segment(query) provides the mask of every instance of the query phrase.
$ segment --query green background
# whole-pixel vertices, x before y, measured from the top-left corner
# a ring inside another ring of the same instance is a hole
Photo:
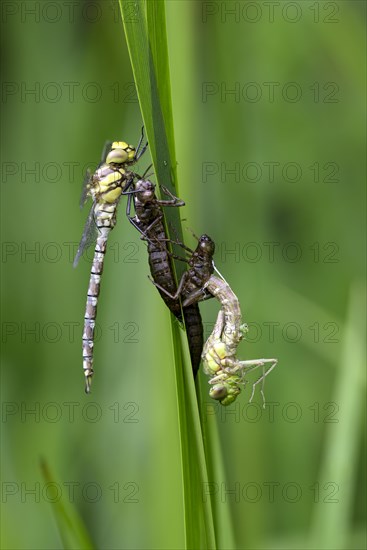
[[[365,170],[365,61],[365,2],[192,2],[169,0],[166,9],[180,198],[185,199],[184,224],[198,234],[207,233],[217,242],[216,265],[240,299],[244,318],[250,325],[248,339],[239,348],[240,358],[278,357],[279,365],[266,381],[267,408],[262,410],[260,394],[250,406],[248,387],[230,409],[219,408],[206,397],[205,410],[217,416],[227,478],[215,481],[216,499],[229,502],[237,548],[364,548],[365,486],[364,376]],[[53,497],[41,476],[40,459],[45,458],[57,482],[57,495],[80,513],[96,548],[183,548],[184,539],[179,437],[175,405],[170,316],[149,280],[145,247],[126,220],[122,203],[107,255],[98,314],[99,335],[95,349],[96,376],[91,397],[84,396],[80,341],[90,262],[86,257],[74,271],[71,264],[87,212],[79,213],[78,204],[84,168],[97,165],[105,139],[122,139],[136,145],[142,123],[117,3],[104,0],[100,2],[3,2],[3,37],[8,42],[3,62],[2,137],[2,548],[62,548],[50,502]],[[201,306],[207,336],[219,309],[214,300]],[[138,163],[141,170],[149,164],[149,153]],[[187,231],[186,244],[196,245]],[[134,25],[134,6],[131,2],[131,21]]]

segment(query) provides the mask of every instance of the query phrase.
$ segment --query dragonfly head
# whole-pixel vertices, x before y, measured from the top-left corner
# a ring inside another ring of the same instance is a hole
[[[209,256],[213,256],[215,251],[215,244],[214,242],[208,235],[204,234],[199,238],[198,249],[200,251],[204,254]]]
[[[155,198],[155,184],[148,180],[145,180],[141,179],[143,180],[138,180],[135,185],[135,192],[139,199],[142,203],[148,202]]]
[[[107,156],[106,160],[106,164],[120,165],[127,164],[133,164],[136,160],[136,150],[133,146],[129,145],[125,142],[117,141],[112,143],[111,149]]]
[[[212,386],[209,392],[209,396],[214,399],[220,402],[220,405],[227,406],[231,404],[235,401],[241,390],[238,385],[229,381],[223,381]]]

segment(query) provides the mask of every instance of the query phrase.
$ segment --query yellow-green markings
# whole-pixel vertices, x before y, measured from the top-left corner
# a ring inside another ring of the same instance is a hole
[[[116,210],[121,196],[132,184],[137,174],[125,169],[129,165],[134,164],[145,150],[146,146],[138,153],[143,137],[143,135],[136,149],[125,142],[113,142],[105,159],[93,175],[87,178],[82,196],[82,201],[90,196],[93,202],[74,262],[75,268],[83,252],[92,242],[96,242],[88,289],[82,340],[83,362],[83,368],[85,379],[85,392],[90,393],[91,381],[94,373],[93,362],[94,333],[101,278],[109,233],[114,227],[116,223]]]
[[[213,330],[204,346],[202,355],[203,369],[206,374],[210,376],[209,384],[212,386],[209,392],[210,397],[219,401],[224,407],[233,403],[247,382],[244,374],[263,366],[263,373],[253,385],[252,393],[249,401],[251,402],[254,396],[256,386],[262,381],[261,393],[265,407],[265,399],[263,389],[265,378],[277,364],[277,359],[259,359],[244,361],[239,361],[236,355],[238,346],[248,329],[247,325],[242,323],[242,316],[238,299],[226,281],[213,275],[203,287],[218,299],[222,306]]]

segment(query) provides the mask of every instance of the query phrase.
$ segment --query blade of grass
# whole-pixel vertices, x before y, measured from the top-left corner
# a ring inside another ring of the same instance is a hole
[[[68,549],[94,550],[94,546],[84,523],[80,516],[75,509],[62,502],[56,491],[54,502],[52,504],[52,509],[58,528],[64,549]],[[55,480],[46,461],[41,458],[40,467],[44,480],[51,490],[53,486],[59,487]],[[51,497],[49,494],[49,499],[51,502]]]
[[[219,498],[221,484],[226,483],[226,476],[222,456],[221,445],[219,436],[214,404],[206,404],[206,408],[204,408],[204,400],[200,399],[200,412],[204,441],[204,445],[209,478],[212,483],[208,486],[207,491],[210,495],[212,506],[214,521],[215,532],[218,548],[225,549],[231,549],[236,547],[230,508],[229,500]],[[199,389],[200,395],[203,387],[202,384]],[[205,390],[207,390],[207,384],[205,384]]]
[[[170,58],[173,94],[172,98],[174,118],[177,129],[177,142],[179,146],[180,158],[192,158],[194,140],[192,130],[194,121],[200,120],[202,114],[197,108],[197,90],[200,89],[202,73],[200,65],[200,54],[198,54],[198,41],[193,39],[192,29],[197,25],[197,2],[176,2],[166,3],[168,42],[170,49]],[[207,404],[209,387],[207,377],[198,377],[197,393],[208,475],[210,485],[205,488],[206,498],[211,498],[216,540],[218,548],[235,548],[233,528],[231,513],[230,500],[220,498],[220,488],[226,480],[226,475],[222,455],[221,443],[218,431],[218,424],[215,412],[217,405]],[[191,194],[196,187],[200,177],[200,173],[192,174],[192,166],[180,164],[178,171],[181,181],[188,182],[189,193],[183,196]],[[191,215],[193,215],[197,201],[194,200],[190,206]]]
[[[345,326],[344,352],[340,360],[333,400],[338,404],[340,413],[337,424],[328,424],[329,428],[325,440],[325,448],[319,481],[320,490],[329,495],[334,491],[336,492],[331,499],[325,498],[314,504],[315,509],[311,534],[311,548],[348,548],[349,536],[352,531],[353,500],[356,481],[353,477],[356,471],[365,399],[365,349],[364,345],[365,337],[365,319],[364,315],[365,293],[363,286],[355,284],[351,291],[348,316]]]
[[[156,175],[158,182],[165,185],[173,194],[178,195],[177,188],[176,165],[170,87],[164,4],[162,0],[155,2],[138,1],[134,3],[135,12],[131,15],[131,3],[120,1],[121,12],[138,96]],[[182,461],[183,492],[185,516],[184,520],[186,543],[187,548],[216,548],[212,512],[210,499],[202,499],[202,489],[208,480],[204,450],[195,391],[188,354],[187,343],[177,325],[174,321],[172,327],[173,348],[176,374],[176,382]],[[182,241],[182,232],[178,209],[169,209],[165,212],[168,223],[168,234],[171,224],[175,227],[179,237]]]

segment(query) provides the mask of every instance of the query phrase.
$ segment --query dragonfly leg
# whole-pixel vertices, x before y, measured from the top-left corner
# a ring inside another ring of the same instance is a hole
[[[158,204],[165,206],[177,206],[177,207],[186,205],[185,204],[185,202],[174,195],[169,191],[169,189],[162,185],[160,186],[163,192],[166,196],[170,197],[171,200],[159,200],[157,199]]]
[[[189,231],[198,242],[200,241],[199,237],[197,237],[197,236],[193,231],[191,228],[187,227],[186,226],[186,230]]]
[[[170,239],[172,243],[177,245],[184,249],[185,250],[191,255],[195,252],[190,248],[185,245],[182,241],[180,241],[178,233],[175,227],[170,223],[169,224],[170,229],[173,231],[174,235],[175,233],[176,240]]]
[[[182,304],[183,308],[188,306],[199,301],[203,301],[209,299],[213,297],[213,295],[209,293],[206,289],[202,288],[198,288],[190,293],[185,299]]]
[[[144,126],[142,126],[141,136],[138,144],[136,149],[135,160],[136,161],[138,161],[140,158],[145,152],[148,146],[148,141],[142,148],[140,152],[140,150],[144,137]]]
[[[125,185],[122,190],[122,194],[125,195],[125,194],[130,196],[130,195],[134,194],[134,190],[133,192],[129,191],[130,187],[133,185],[134,181],[134,176],[132,176],[128,178]],[[123,175],[121,172],[119,172],[122,178],[124,177],[124,173]]]
[[[148,174],[149,170],[152,168],[153,164],[150,164],[147,168],[143,174],[142,178],[139,178],[145,180],[145,178],[149,178],[152,174],[153,176],[153,172],[150,174]]]
[[[171,294],[164,288],[148,276],[149,280],[160,290],[163,292],[173,300],[177,300],[181,293],[187,277],[187,272],[185,272],[182,276],[176,292],[175,294]]]
[[[137,154],[138,153],[141,145],[144,138],[144,124],[141,129],[141,136],[138,143],[136,150]]]
[[[184,262],[189,263],[189,259],[187,258],[182,257],[175,254],[169,251],[168,252],[168,253],[170,257],[179,261],[183,261]]]
[[[246,373],[254,370],[259,367],[263,368],[262,376],[253,384],[251,396],[249,402],[251,403],[254,396],[255,390],[257,385],[261,382],[262,384],[261,394],[263,399],[263,408],[265,408],[264,384],[266,376],[274,369],[278,362],[278,359],[256,359],[258,360],[239,361],[239,368],[244,368],[246,371]],[[269,368],[266,371],[266,365],[271,363]]]
[[[171,200],[161,200],[157,199],[157,203],[161,206],[170,207],[178,207],[185,206],[185,202],[183,200],[176,198],[175,198]]]
[[[142,231],[137,221],[136,221],[134,216],[127,216],[129,221],[135,228],[136,229],[141,233],[142,233]]]
[[[224,329],[225,319],[224,313],[223,309],[221,309],[218,314],[217,319],[212,332],[209,337],[206,344],[205,345],[204,350],[209,350],[214,344],[220,340]]]
[[[148,236],[148,232],[158,223],[163,219],[163,214],[161,213],[155,218],[147,228],[143,231],[140,228],[141,237],[139,237],[143,240],[147,240],[150,242],[152,242],[150,238]],[[161,243],[161,240],[159,239],[155,239],[156,242]]]
[[[165,248],[162,244],[162,240],[155,238],[152,240],[147,234],[147,233],[154,225],[160,221],[162,216],[157,218],[143,231],[136,220],[135,217],[130,215],[131,205],[128,205],[129,210],[126,212],[127,214],[128,219],[133,226],[138,230],[141,235],[140,239],[143,240],[150,242],[152,244],[156,244],[160,246],[163,251]],[[130,194],[128,201],[130,200],[131,203],[131,196]],[[169,253],[168,249],[167,252]]]

